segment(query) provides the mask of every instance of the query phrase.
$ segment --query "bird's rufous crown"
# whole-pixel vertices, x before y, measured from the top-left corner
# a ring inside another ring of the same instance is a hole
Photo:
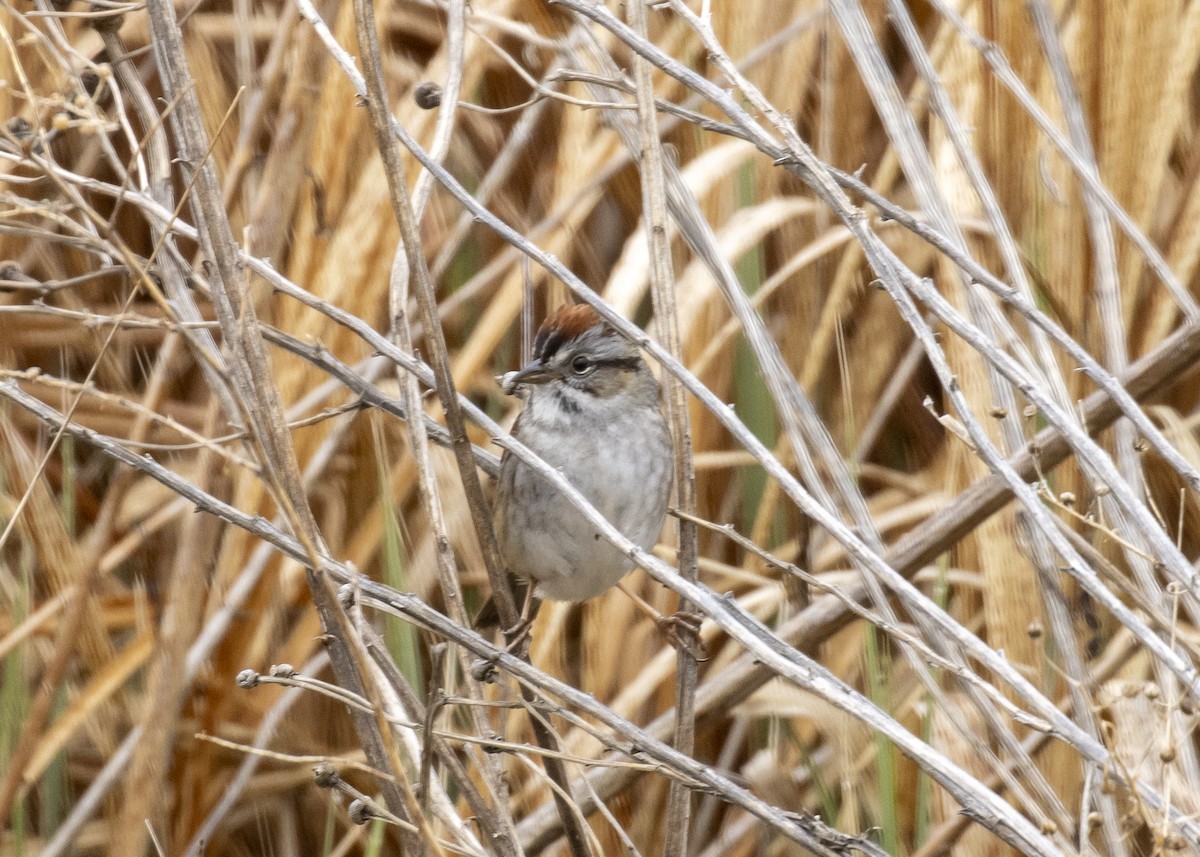
[[[534,342],[534,357],[544,360],[549,358],[566,342],[579,336],[589,329],[604,322],[595,309],[585,304],[562,306],[550,314],[540,327]]]

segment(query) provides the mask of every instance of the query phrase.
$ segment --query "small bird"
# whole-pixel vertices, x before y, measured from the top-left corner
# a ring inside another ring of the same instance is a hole
[[[613,525],[644,550],[653,547],[665,521],[673,471],[672,440],[660,407],[660,388],[636,345],[617,333],[589,305],[563,306],[546,318],[535,339],[533,360],[504,379],[506,393],[522,387],[527,397],[513,430],[514,437],[562,473]],[[634,566],[632,561],[608,542],[560,492],[507,451],[502,457],[494,506],[494,526],[501,555],[512,572],[535,582],[537,598],[581,602],[609,590]]]

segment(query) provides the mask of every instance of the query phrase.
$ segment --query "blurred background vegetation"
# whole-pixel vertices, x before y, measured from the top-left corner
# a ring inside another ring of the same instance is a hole
[[[201,835],[211,855],[399,853],[393,828],[348,818],[345,797],[313,783],[311,757],[364,758],[344,703],[312,691],[237,687],[236,674],[282,663],[330,679],[303,569],[248,532],[199,514],[179,494],[70,435],[61,438],[9,396],[0,398],[0,616],[0,854],[182,854]],[[943,2],[711,2],[712,35],[822,161],[847,172],[933,228],[958,230],[966,253],[1009,285],[1023,285],[1037,308],[1116,374],[1185,327],[1189,310],[1079,179],[1091,168],[1189,296],[1200,286],[1199,3],[1195,0],[947,0]],[[185,277],[198,316],[163,297],[172,264],[203,274],[197,242],[177,232],[171,257],[137,199],[114,200],[111,185],[156,197],[148,142],[163,135],[144,109],[168,114],[141,5],[5,0],[1,24],[0,379],[249,513],[274,518],[279,512],[205,368],[199,332],[221,339],[204,288]],[[806,638],[802,649],[924,741],[995,790],[1067,853],[1150,854],[1198,846],[1113,780],[1141,780],[1187,815],[1200,811],[1192,693],[1038,548],[1013,506],[980,520],[910,575],[917,587],[1107,745],[1111,768],[1089,764],[1069,741],[1042,741],[1003,704],[1019,697],[976,660],[963,667],[1000,691],[980,695],[938,668],[923,679],[889,627],[856,618]],[[655,335],[638,163],[582,74],[600,75],[604,105],[634,101],[611,75],[630,68],[630,50],[605,29],[541,0],[381,0],[375,6],[396,119],[427,148],[446,109],[423,109],[413,93],[461,73],[461,94],[443,164],[490,210],[570,268],[613,307]],[[845,223],[794,174],[742,141],[663,111],[658,118],[667,153],[837,450],[886,545],[894,543],[988,476],[928,359]],[[367,111],[325,46],[291,1],[181,0],[176,9],[233,232],[245,249],[318,298],[388,333],[388,283],[399,236]],[[873,839],[891,854],[1003,855],[1011,850],[861,719],[785,682],[715,702],[699,717],[694,755],[776,806]],[[313,510],[331,555],[444,611],[429,523],[403,421],[371,406],[300,349],[268,351]],[[777,558],[770,562],[710,528],[699,530],[700,579],[774,628],[860,575],[840,543],[807,519],[711,414],[691,400],[699,516],[734,528]],[[566,288],[474,219],[435,182],[420,227],[458,390],[505,425],[518,405],[494,381],[520,361],[522,304],[531,288],[536,319],[569,297]],[[614,591],[581,607],[545,604],[532,633],[531,661],[640,725],[674,706],[676,651],[626,596]],[[1105,511],[1109,488],[1070,461],[1036,480],[1045,506],[1108,588],[1194,664],[1194,593],[1176,585],[1125,518]],[[758,360],[707,267],[670,231],[683,363],[794,471],[796,459]],[[1098,438],[1189,562],[1200,553],[1200,508],[1184,476],[1126,425]],[[903,262],[965,312],[986,299],[994,345],[1025,360],[1037,338],[1011,308],[985,297],[944,253],[870,206],[870,225]],[[395,371],[350,329],[251,277],[260,321],[336,358],[397,399]],[[660,853],[669,779],[652,769],[628,776],[589,819],[602,853]],[[1048,422],[1019,395],[1008,408],[987,365],[964,340],[939,324],[938,337],[970,408],[1010,455]],[[807,854],[715,795],[694,796],[689,855]],[[536,755],[496,755],[510,790],[505,809],[532,853],[566,854]],[[435,447],[432,461],[468,608],[487,598],[488,582],[452,456]],[[1143,406],[1185,460],[1198,468],[1196,374],[1185,364]],[[666,54],[725,88],[733,87],[686,19],[665,6],[649,11],[650,39]],[[434,637],[392,616],[374,616],[402,676],[425,698]],[[1056,348],[1036,363],[1038,383],[1071,404],[1096,390],[1075,361]],[[745,667],[741,648],[708,622],[700,693]],[[593,734],[556,721],[573,779],[606,751]],[[351,3],[321,0],[316,8],[346,50],[358,55]],[[675,78],[655,72],[656,97],[728,121]],[[484,715],[498,737],[531,742],[527,717],[499,706]],[[630,585],[661,612],[674,611],[677,596],[635,570]],[[439,714],[446,731],[475,735],[480,722],[452,703]],[[469,695],[452,656],[436,676],[450,696]],[[902,9],[928,52],[918,60],[898,29]],[[164,198],[186,203],[190,188],[172,164]],[[901,633],[924,641],[930,626],[901,607]],[[255,742],[278,754],[235,780]],[[668,525],[656,553],[675,563],[676,528]],[[1087,147],[1067,119],[1070,97],[1078,98]],[[1034,103],[1068,146],[1070,159],[1030,112]],[[460,58],[448,38],[451,16],[464,15]],[[1054,39],[1040,37],[1030,10],[1050,16]],[[1047,598],[1067,609],[1067,625],[1047,615]],[[372,795],[373,779],[348,769],[344,775]],[[903,106],[907,119],[882,119],[880,105]],[[867,45],[883,65],[865,75]],[[513,699],[504,679],[488,698]],[[484,757],[460,747],[468,768]]]

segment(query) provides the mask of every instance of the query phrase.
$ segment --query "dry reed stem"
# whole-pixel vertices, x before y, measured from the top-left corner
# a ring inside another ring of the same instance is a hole
[[[634,58],[634,77],[638,109],[638,140],[641,151],[639,167],[642,189],[642,208],[650,260],[650,277],[658,333],[672,357],[683,359],[674,277],[667,234],[667,191],[651,69],[642,58]],[[692,436],[683,388],[675,378],[667,378],[665,386],[665,405],[674,445],[674,496],[677,507],[685,514],[694,514],[696,507],[695,471],[692,456]],[[671,745],[684,754],[692,755],[695,747],[695,693],[698,669],[697,658],[698,634],[681,621],[676,624],[679,647],[676,676],[676,724]],[[664,857],[680,857],[688,850],[692,794],[682,783],[672,782],[668,799],[663,850]],[[686,581],[697,582],[698,537],[695,522],[679,518],[677,568]],[[629,7],[628,14],[635,31],[646,37],[646,2],[640,0]],[[679,614],[689,614],[693,606],[688,600],[680,598]]]

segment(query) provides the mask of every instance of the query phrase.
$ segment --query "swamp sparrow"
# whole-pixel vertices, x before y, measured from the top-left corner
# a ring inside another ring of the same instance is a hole
[[[562,307],[547,318],[535,337],[533,361],[504,379],[505,392],[524,387],[526,401],[513,429],[514,436],[566,477],[608,521],[644,550],[654,546],[666,516],[673,467],[671,438],[660,408],[660,388],[636,346],[616,332],[588,305]],[[601,537],[583,515],[555,489],[509,452],[503,454],[495,498],[494,525],[500,551],[511,572],[535,581],[538,598],[579,602],[611,589],[633,566],[634,562]]]

